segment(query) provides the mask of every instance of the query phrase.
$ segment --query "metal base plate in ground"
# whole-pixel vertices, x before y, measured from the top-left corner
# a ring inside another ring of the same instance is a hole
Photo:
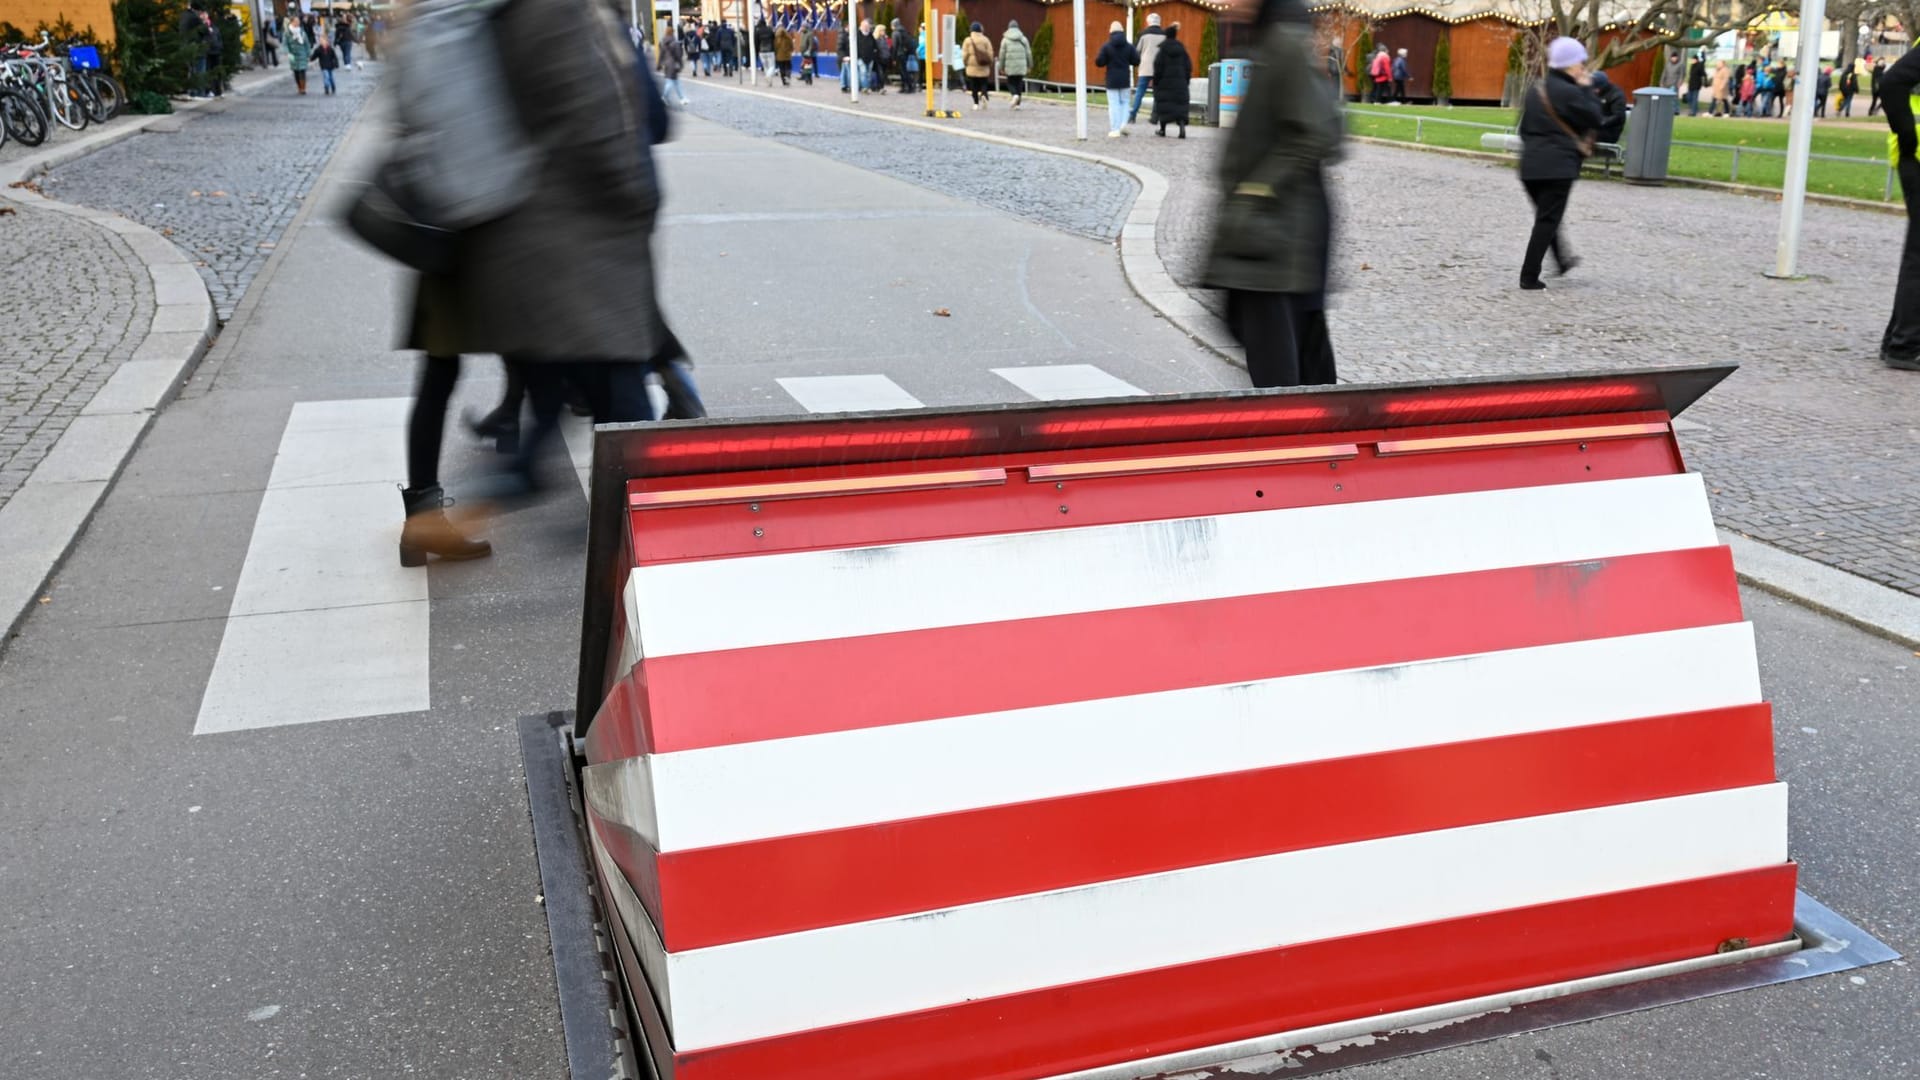
[[[1741,962],[1622,982],[1617,985],[1531,1000],[1550,987],[1503,996],[1528,1002],[1509,1007],[1484,1003],[1456,1011],[1453,1018],[1436,1019],[1434,1009],[1381,1017],[1377,1025],[1349,1024],[1273,1036],[1257,1051],[1215,1055],[1209,1064],[1192,1065],[1193,1052],[1112,1069],[1074,1074],[1073,1080],[1092,1080],[1097,1076],[1148,1079],[1178,1077],[1182,1080],[1235,1080],[1264,1075],[1307,1076],[1744,990],[1849,970],[1898,959],[1901,955],[1802,891],[1796,895],[1795,928],[1800,948]],[[1650,977],[1662,970],[1646,969]]]

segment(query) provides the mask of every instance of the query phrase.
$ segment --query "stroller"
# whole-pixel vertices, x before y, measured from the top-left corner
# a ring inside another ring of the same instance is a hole
[[[800,77],[804,85],[813,85],[815,70],[815,54],[807,53],[802,55]]]

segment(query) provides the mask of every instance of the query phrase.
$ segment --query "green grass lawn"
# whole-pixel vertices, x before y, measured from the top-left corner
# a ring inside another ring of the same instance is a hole
[[[1516,110],[1491,107],[1381,106],[1354,105],[1349,108],[1349,128],[1356,135],[1414,142],[1417,127],[1421,144],[1477,150],[1486,128],[1415,122],[1416,116],[1508,128],[1515,122]],[[1672,149],[1668,170],[1675,176],[1726,181],[1734,178],[1733,146],[1785,150],[1789,125],[1778,121],[1677,117],[1674,135],[1676,142],[1713,143],[1728,150],[1679,146]],[[1871,159],[1872,165],[1813,160],[1810,166],[1809,191],[1873,200],[1886,197],[1886,132],[1873,128],[1844,126],[1817,120],[1813,140],[1813,153]],[[1777,188],[1784,183],[1785,158],[1766,154],[1742,154],[1738,163],[1738,183]]]

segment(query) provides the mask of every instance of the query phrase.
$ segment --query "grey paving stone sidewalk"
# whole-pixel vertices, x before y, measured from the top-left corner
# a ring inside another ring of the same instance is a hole
[[[194,260],[212,296],[219,319],[226,321],[269,256],[325,163],[378,82],[377,65],[360,72],[340,71],[338,95],[320,96],[318,70],[310,72],[309,95],[297,97],[290,77],[284,77],[247,96],[231,95],[224,110],[184,116],[177,132],[145,132],[62,166],[41,180],[49,197],[117,212],[158,230]]]
[[[153,289],[146,267],[113,234],[66,215],[0,200],[0,266],[6,267],[7,288],[0,290],[0,506],[4,506],[100,387],[140,344],[153,317]]]
[[[1690,412],[1682,441],[1691,465],[1708,476],[1719,523],[1742,534],[1920,596],[1920,376],[1886,369],[1876,360],[1905,225],[1901,217],[1818,205],[1807,207],[1799,283],[1771,282],[1779,204],[1721,192],[1589,182],[1574,191],[1565,232],[1584,265],[1542,293],[1521,293],[1515,286],[1531,213],[1513,172],[1497,164],[1355,143],[1332,173],[1339,206],[1332,325],[1344,379],[1364,380],[1555,371],[1733,360],[1743,368]],[[1090,140],[1075,141],[1071,107],[1032,100],[1014,112],[998,94],[988,109],[944,124],[1143,163],[1167,177],[1170,188],[1155,232],[1160,254],[1176,281],[1194,287],[1210,224],[1211,176],[1223,132],[1194,126],[1187,140],[1157,137],[1143,121],[1122,138],[1105,139],[1105,109],[1089,109]],[[863,98],[859,109],[892,116],[921,117],[921,99],[892,95]],[[770,92],[841,104],[837,88]],[[980,152],[976,141],[953,140],[961,157]],[[1216,311],[1217,298],[1195,290]]]

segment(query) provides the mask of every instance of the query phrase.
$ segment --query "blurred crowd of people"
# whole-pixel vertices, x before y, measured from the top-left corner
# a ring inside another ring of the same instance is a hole
[[[1704,55],[1696,53],[1686,65],[1684,100],[1690,117],[1701,115],[1703,93],[1706,98],[1706,110],[1710,117],[1783,118],[1791,116],[1796,100],[1807,88],[1796,65],[1776,57],[1760,57],[1731,66],[1722,58],[1709,71]],[[1814,75],[1812,105],[1814,117],[1835,116],[1850,117],[1864,77],[1869,91],[1868,117],[1880,109],[1882,84],[1887,68],[1884,58],[1863,56],[1846,65],[1822,65]],[[1681,63],[1677,53],[1670,62],[1678,69]]]

